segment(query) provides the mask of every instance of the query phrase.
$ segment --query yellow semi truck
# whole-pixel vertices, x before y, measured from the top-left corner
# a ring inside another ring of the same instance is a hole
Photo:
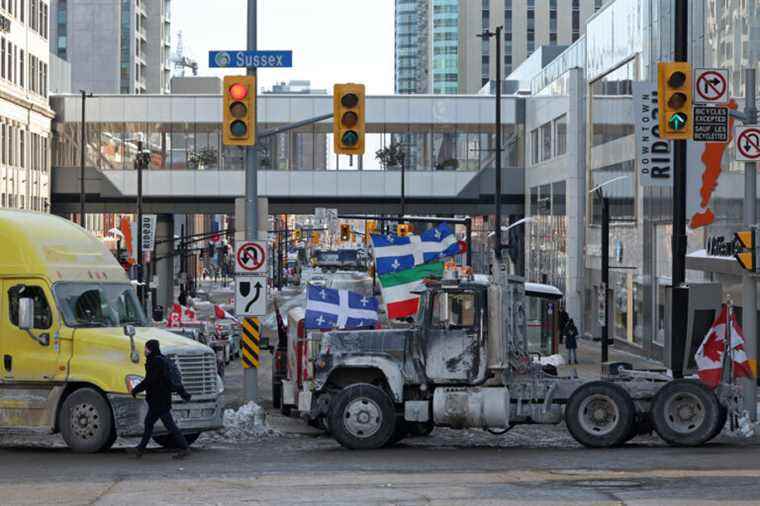
[[[152,326],[140,305],[135,291],[122,268],[102,242],[77,225],[65,219],[41,213],[0,210],[0,425],[0,432],[27,432],[60,433],[70,448],[78,452],[96,452],[109,448],[119,436],[140,436],[147,407],[143,400],[131,398],[130,391],[144,376],[144,343],[151,338],[160,340],[163,352],[175,360],[186,388],[192,395],[191,403],[175,399],[173,412],[178,425],[191,443],[201,432],[221,427],[223,383],[217,374],[216,358],[211,348]],[[159,423],[154,441],[169,447],[172,441]]]

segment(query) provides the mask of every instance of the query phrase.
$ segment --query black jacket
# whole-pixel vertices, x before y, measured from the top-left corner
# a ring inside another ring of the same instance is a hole
[[[566,327],[565,334],[565,345],[567,349],[577,349],[577,342],[578,332],[577,328],[573,323],[569,323]]]
[[[146,400],[151,411],[159,414],[171,410],[172,396],[170,383],[167,374],[163,355],[152,353],[147,358],[145,366],[146,372],[146,376],[133,390],[133,396],[143,391],[146,391]]]

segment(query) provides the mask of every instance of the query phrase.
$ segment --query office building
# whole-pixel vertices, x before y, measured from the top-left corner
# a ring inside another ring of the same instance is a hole
[[[50,211],[50,156],[51,122],[54,114],[48,103],[48,81],[49,69],[48,26],[49,8],[46,2],[38,0],[0,1],[0,83],[3,92],[0,96],[0,208],[5,208]]]
[[[118,93],[131,94],[168,92],[170,75],[170,39],[171,19],[170,14],[171,0],[54,0],[51,5],[50,51],[71,64],[72,89],[98,93]]]
[[[495,40],[485,41],[477,37],[485,29],[494,30],[496,26],[503,26],[503,76],[507,76],[542,45],[569,45],[584,34],[587,19],[604,4],[602,0],[396,0],[395,27],[395,88],[397,93],[474,94],[495,75]]]

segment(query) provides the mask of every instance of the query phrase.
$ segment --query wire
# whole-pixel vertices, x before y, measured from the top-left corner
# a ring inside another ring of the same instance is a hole
[[[500,432],[495,431],[489,428],[485,429],[488,432],[494,435],[501,435],[505,434],[511,430],[517,425],[513,424],[508,427]]]

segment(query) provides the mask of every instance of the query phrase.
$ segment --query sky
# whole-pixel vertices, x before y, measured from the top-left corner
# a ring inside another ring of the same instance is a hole
[[[368,94],[392,94],[394,65],[394,0],[258,0],[258,50],[293,50],[293,69],[265,69],[258,72],[258,89],[269,89],[274,83],[293,79],[311,80],[313,88],[326,88],[331,95],[332,85],[337,82],[358,82],[366,84]],[[177,33],[182,30],[185,53],[199,62],[199,75],[218,75],[243,73],[239,70],[208,69],[208,51],[245,49],[246,33],[246,0],[172,0],[172,50],[176,49]]]

